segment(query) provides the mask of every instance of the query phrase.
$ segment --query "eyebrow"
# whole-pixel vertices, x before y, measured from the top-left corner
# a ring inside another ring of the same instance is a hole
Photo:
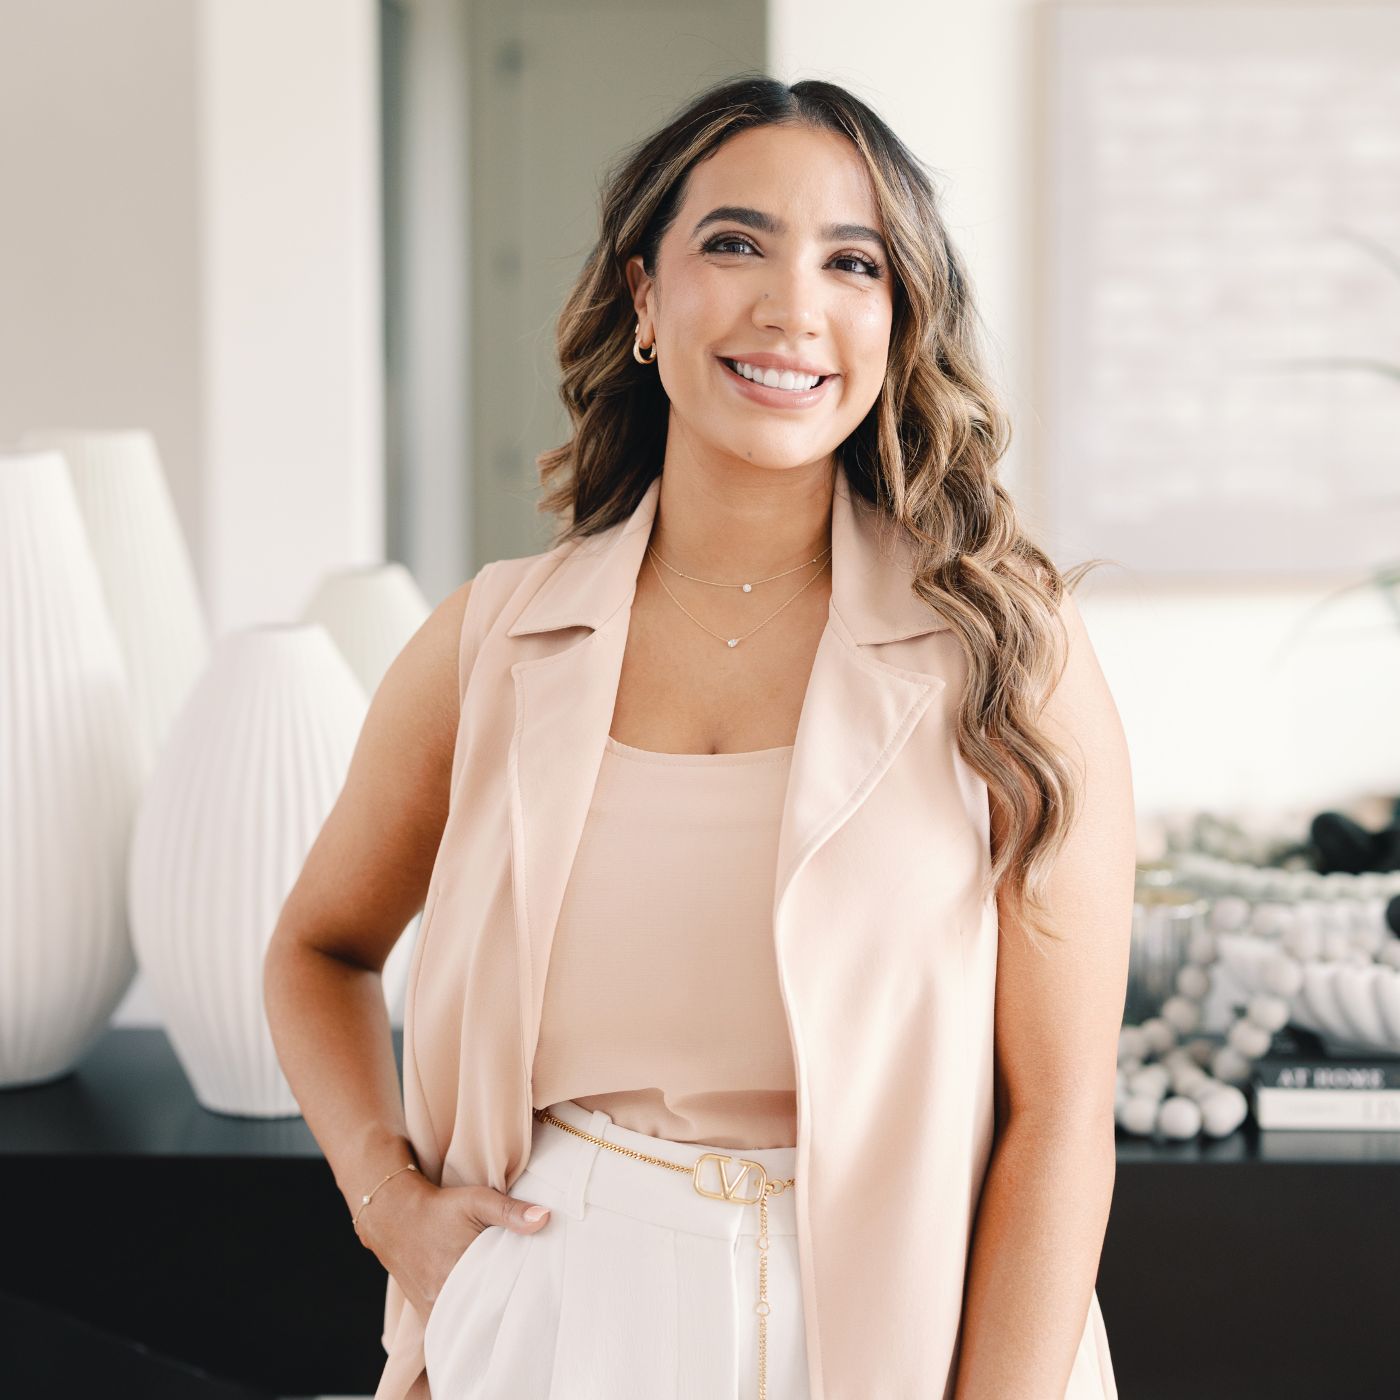
[[[781,235],[788,231],[786,224],[772,215],[760,210],[743,206],[724,205],[714,208],[695,225],[691,237],[696,236],[709,225],[720,222],[742,223],[761,231]],[[886,244],[878,232],[866,226],[852,223],[828,224],[818,231],[824,239],[836,241],[849,240],[867,240],[874,243],[888,256]]]

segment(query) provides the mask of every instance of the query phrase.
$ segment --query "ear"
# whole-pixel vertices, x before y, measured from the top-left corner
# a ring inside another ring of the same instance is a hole
[[[632,297],[634,309],[641,324],[642,338],[646,340],[650,339],[650,320],[651,316],[649,301],[654,284],[653,279],[644,271],[642,255],[636,254],[629,258],[625,265],[625,272]]]

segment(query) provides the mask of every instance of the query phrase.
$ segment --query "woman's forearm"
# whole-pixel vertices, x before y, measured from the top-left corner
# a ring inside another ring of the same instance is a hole
[[[365,1195],[387,1174],[415,1158],[407,1137],[391,1032],[381,975],[286,937],[283,929],[273,940],[264,963],[264,1002],[279,1061],[310,1129],[322,1149],[352,1215]]]
[[[1111,1203],[1116,1167],[1112,1120],[1104,1124],[1057,1124],[1052,1128],[1029,1121],[1008,1123],[1000,1132],[989,1163],[978,1208],[964,1296],[962,1340],[953,1400],[1063,1400],[1087,1317]]]

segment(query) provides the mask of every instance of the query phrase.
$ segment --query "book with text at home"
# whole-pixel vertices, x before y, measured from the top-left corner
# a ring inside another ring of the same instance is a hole
[[[1400,1130],[1400,1062],[1392,1060],[1305,1059],[1265,1056],[1255,1063],[1251,1081],[1256,1124],[1262,1129]]]
[[[1264,1056],[1255,1062],[1252,1077],[1256,1087],[1319,1092],[1355,1093],[1382,1090],[1400,1090],[1400,1059],[1377,1059]]]

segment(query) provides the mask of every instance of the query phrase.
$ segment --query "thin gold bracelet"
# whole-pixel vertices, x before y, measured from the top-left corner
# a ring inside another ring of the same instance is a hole
[[[405,1170],[418,1171],[416,1163],[409,1163],[390,1173],[367,1194],[361,1196],[361,1205],[352,1218],[352,1225],[357,1231],[359,1217],[372,1199],[373,1195],[392,1177]]]

